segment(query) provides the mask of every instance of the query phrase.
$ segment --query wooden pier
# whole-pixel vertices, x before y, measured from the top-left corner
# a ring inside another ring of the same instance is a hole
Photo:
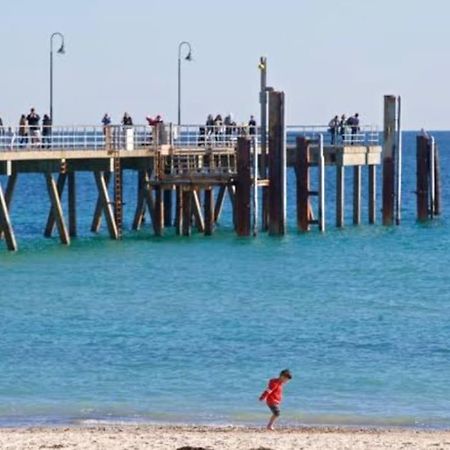
[[[131,171],[135,173],[138,194],[134,206],[133,230],[140,230],[147,215],[156,236],[163,236],[167,227],[174,227],[178,235],[190,236],[194,229],[211,237],[222,212],[224,203],[227,197],[232,207],[234,228],[238,236],[250,236],[260,230],[275,236],[286,234],[286,171],[289,166],[296,172],[296,198],[298,231],[307,232],[315,225],[323,232],[326,225],[326,167],[336,167],[336,227],[344,227],[345,170],[353,170],[353,225],[361,224],[361,197],[363,186],[363,168],[367,174],[368,224],[375,224],[377,214],[376,171],[384,159],[383,186],[383,224],[393,224],[395,179],[395,138],[395,115],[392,111],[392,97],[385,98],[386,109],[384,150],[378,141],[352,135],[332,144],[325,142],[326,129],[320,133],[304,130],[297,133],[295,142],[286,142],[284,93],[271,90],[268,94],[267,148],[263,149],[257,136],[245,130],[236,134],[204,133],[195,134],[191,130],[174,133],[172,125],[146,130],[131,127],[111,126],[101,130],[100,136],[86,135],[80,148],[79,130],[74,134],[73,143],[67,134],[55,135],[51,149],[44,149],[39,146],[0,148],[0,174],[6,177],[5,188],[0,184],[0,235],[9,250],[16,251],[18,246],[10,213],[16,183],[28,173],[41,173],[46,186],[50,204],[47,221],[43,226],[44,236],[49,237],[56,231],[62,244],[68,245],[78,235],[77,222],[77,185],[79,172],[90,172],[95,182],[97,201],[92,207],[91,232],[99,233],[103,218],[111,239],[121,239],[123,230],[123,171]],[[439,173],[435,167],[431,178],[429,168],[418,183],[419,217],[424,218],[430,211],[430,205],[421,199],[433,198],[433,214],[439,214],[440,197],[436,190]],[[418,160],[423,167],[420,173],[438,161],[438,152],[429,152],[430,144],[420,140],[418,147]],[[316,174],[318,190],[310,190],[311,180]],[[63,210],[62,197],[67,194],[67,211]],[[435,194],[430,197],[430,188]]]

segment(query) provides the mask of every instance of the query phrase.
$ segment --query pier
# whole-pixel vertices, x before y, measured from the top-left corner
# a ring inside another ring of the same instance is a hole
[[[383,223],[388,225],[394,222],[395,210],[394,204],[395,172],[390,154],[399,148],[391,136],[397,126],[396,117],[389,109],[393,97],[386,97],[385,138],[375,127],[360,127],[357,133],[347,133],[333,140],[326,127],[286,126],[284,116],[284,93],[272,91],[268,93],[268,127],[265,135],[260,128],[256,134],[247,127],[208,129],[203,126],[163,124],[159,123],[153,126],[53,127],[51,137],[45,143],[40,139],[31,137],[25,142],[18,140],[18,130],[13,130],[0,137],[0,173],[7,180],[0,188],[0,234],[9,250],[18,250],[18,244],[9,212],[13,201],[15,185],[28,173],[42,173],[49,200],[48,220],[43,226],[44,236],[49,237],[56,231],[62,244],[68,245],[77,235],[77,175],[81,172],[90,172],[95,181],[97,201],[93,206],[91,232],[99,233],[103,217],[111,239],[121,239],[123,230],[123,171],[134,171],[138,190],[134,208],[133,230],[139,230],[149,216],[155,236],[163,236],[166,227],[174,227],[178,235],[190,236],[194,228],[208,236],[213,234],[227,197],[231,203],[234,227],[238,236],[249,236],[266,231],[271,235],[284,235],[286,231],[286,169],[292,166],[296,175],[296,202],[298,231],[307,232],[314,226],[325,232],[326,202],[326,166],[334,166],[336,170],[336,227],[344,227],[345,170],[353,171],[353,225],[361,224],[361,199],[363,171],[367,172],[368,205],[368,223],[375,224],[377,220],[376,169],[383,163]],[[317,175],[319,189],[310,190],[311,178]],[[68,194],[67,211],[63,211],[62,196]],[[438,214],[439,199],[434,201],[433,215]],[[421,218],[428,206],[421,206]],[[432,189],[436,193],[435,180]]]

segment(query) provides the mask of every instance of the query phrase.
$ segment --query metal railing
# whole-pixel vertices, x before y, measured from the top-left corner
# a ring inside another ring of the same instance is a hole
[[[153,126],[144,125],[130,126],[111,125],[106,127],[100,126],[29,127],[5,128],[0,129],[0,151],[77,150],[133,150],[157,148],[162,145],[169,145],[173,148],[194,149],[204,148],[211,149],[219,149],[234,148],[239,137],[251,137],[257,145],[260,141],[259,128],[244,126],[233,126],[177,125],[161,123]],[[298,136],[316,139],[323,133],[325,145],[378,145],[380,141],[380,134],[376,127],[366,126],[355,128],[345,127],[332,133],[327,126],[288,126],[286,132],[286,138],[288,146],[293,146]]]

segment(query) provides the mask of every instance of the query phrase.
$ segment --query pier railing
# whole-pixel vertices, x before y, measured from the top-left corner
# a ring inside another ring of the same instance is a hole
[[[162,145],[169,145],[173,148],[186,149],[198,149],[203,147],[211,149],[219,149],[234,148],[239,137],[253,137],[255,143],[259,144],[260,136],[260,130],[254,127],[236,125],[230,126],[179,125],[159,123],[153,126],[144,125],[128,126],[113,125],[105,127],[99,126],[28,127],[6,128],[0,129],[0,151],[73,150],[133,150],[158,148]],[[346,127],[332,131],[326,126],[305,126],[295,125],[287,127],[286,138],[288,146],[294,146],[297,136],[302,136],[312,139],[317,139],[320,135],[324,135],[324,144],[340,146],[345,145],[380,145],[380,133],[376,127],[364,126],[356,128]]]

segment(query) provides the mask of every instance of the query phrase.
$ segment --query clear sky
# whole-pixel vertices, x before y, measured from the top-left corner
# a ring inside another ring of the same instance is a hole
[[[125,110],[139,123],[143,123],[146,115],[162,114],[166,120],[176,122],[177,100],[177,47],[181,40],[191,41],[195,62],[183,64],[183,123],[199,123],[209,113],[233,113],[236,120],[245,121],[251,113],[258,114],[259,56],[266,55],[269,59],[269,84],[287,93],[287,119],[290,124],[326,124],[333,114],[359,112],[364,123],[382,124],[383,94],[394,94],[403,96],[404,128],[449,129],[450,111],[449,71],[450,67],[450,0],[261,0],[257,1],[151,0],[1,0],[0,15],[1,68],[0,73],[0,115],[6,123],[16,124],[21,113],[35,106],[41,114],[49,110],[49,35],[57,30],[65,34],[67,51],[63,56],[55,55],[55,124],[98,123],[106,111],[118,122]]]

